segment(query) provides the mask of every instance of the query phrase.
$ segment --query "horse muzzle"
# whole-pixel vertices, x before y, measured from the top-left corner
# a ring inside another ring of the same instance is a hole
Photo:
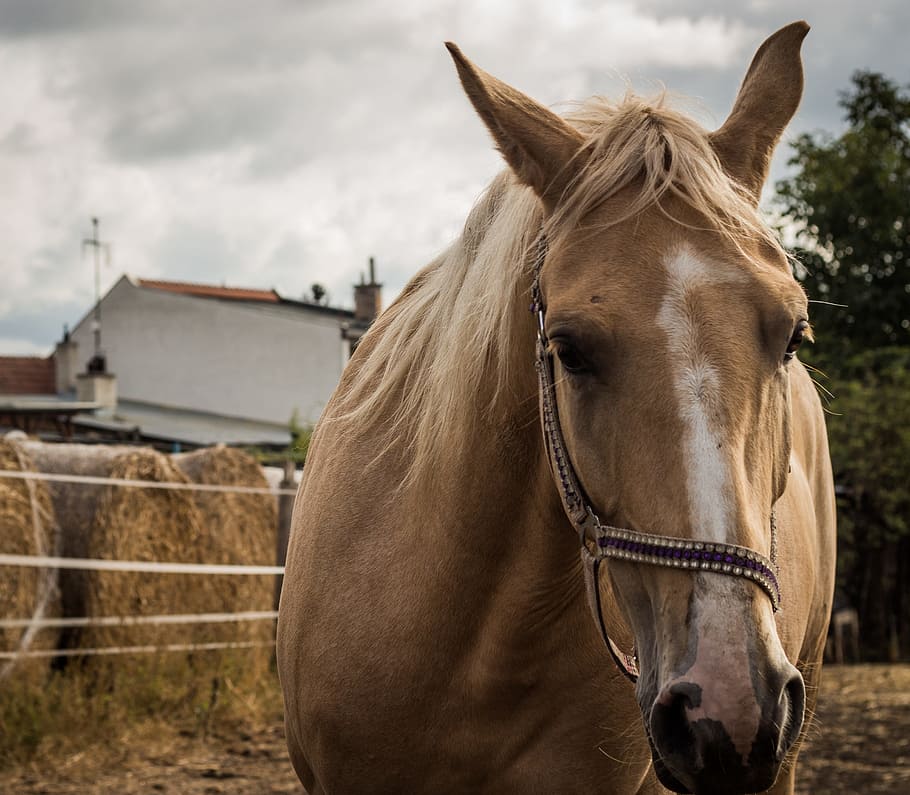
[[[682,677],[666,685],[657,696],[646,720],[656,774],[663,785],[674,792],[701,795],[735,795],[763,792],[774,784],[783,761],[801,731],[804,716],[805,686],[798,671],[789,664],[760,683],[764,693],[756,693],[757,698],[746,706],[742,700],[717,698],[718,682],[691,682]]]

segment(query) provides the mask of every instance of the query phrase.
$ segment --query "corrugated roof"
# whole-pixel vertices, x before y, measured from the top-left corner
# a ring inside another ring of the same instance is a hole
[[[143,279],[138,279],[139,286],[192,296],[233,300],[272,303],[280,303],[281,299],[275,290],[267,290],[208,285],[193,283]]]
[[[52,357],[0,356],[0,394],[13,395],[51,395],[56,394],[55,374],[55,364]]]
[[[74,418],[74,424],[85,428],[132,431],[137,428],[143,438],[205,446],[219,443],[252,445],[263,444],[287,446],[292,440],[286,424],[270,423],[231,417],[200,411],[161,406],[140,401],[120,400],[113,416],[80,415]]]

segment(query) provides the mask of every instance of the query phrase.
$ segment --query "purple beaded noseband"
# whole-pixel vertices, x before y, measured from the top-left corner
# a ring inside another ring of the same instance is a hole
[[[775,613],[779,608],[781,599],[776,562],[776,525],[773,507],[770,515],[771,545],[770,558],[748,548],[734,545],[655,535],[604,525],[592,510],[568,456],[557,410],[553,362],[545,330],[545,311],[539,285],[541,269],[547,254],[548,244],[542,231],[538,238],[532,294],[531,312],[537,316],[536,369],[538,373],[541,423],[550,463],[565,511],[579,535],[589,605],[609,651],[620,668],[634,682],[640,673],[635,655],[625,653],[610,639],[603,618],[598,584],[600,564],[608,558],[697,572],[704,571],[751,580],[769,596]]]
[[[732,545],[703,542],[644,534],[631,531],[600,526],[602,532],[597,538],[597,544],[604,557],[608,557],[675,568],[710,571],[751,579],[766,591],[776,612],[780,605],[780,592],[774,565],[768,558],[747,548]]]

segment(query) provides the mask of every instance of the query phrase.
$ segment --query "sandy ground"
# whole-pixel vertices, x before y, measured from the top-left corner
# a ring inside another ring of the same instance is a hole
[[[829,666],[824,669],[815,725],[810,731],[809,740],[801,755],[798,773],[798,792],[806,795],[820,793],[852,793],[867,795],[903,795],[910,792],[910,665],[888,666],[859,665],[855,666]]]
[[[303,793],[287,760],[280,717],[276,716],[274,725],[255,733],[213,734],[204,740],[181,735],[157,742],[153,731],[121,738],[117,747],[84,752],[65,759],[39,761],[27,769],[0,773],[0,793],[12,795],[83,795],[157,793],[192,795]],[[910,793],[910,665],[889,666],[826,667],[814,727],[800,760],[799,793],[859,793],[875,795]]]

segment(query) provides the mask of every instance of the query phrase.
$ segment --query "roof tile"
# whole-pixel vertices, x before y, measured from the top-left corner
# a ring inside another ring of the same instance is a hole
[[[0,394],[15,395],[45,395],[56,394],[55,373],[55,365],[53,357],[0,356]]]
[[[144,279],[139,279],[138,283],[141,287],[200,297],[271,303],[280,303],[281,299],[275,290],[250,289],[192,283]]]

